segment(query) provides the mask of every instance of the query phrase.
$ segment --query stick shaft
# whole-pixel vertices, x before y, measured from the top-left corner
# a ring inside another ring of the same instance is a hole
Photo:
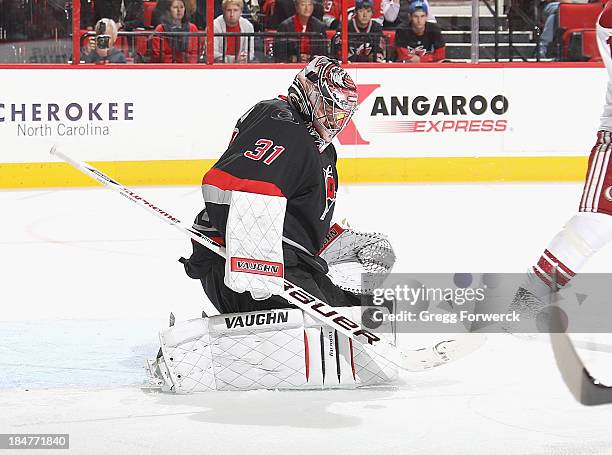
[[[291,304],[302,309],[316,319],[329,325],[333,328],[356,341],[373,346],[381,345],[386,343],[380,337],[364,328],[358,323],[341,314],[325,302],[313,296],[297,285],[285,280],[284,292],[280,295]],[[50,153],[56,156],[105,186],[114,190],[132,202],[173,226],[197,242],[223,257],[227,257],[224,248],[198,231],[183,225],[180,220],[130,189],[120,184],[89,164],[75,160],[53,147]]]
[[[87,163],[80,162],[75,160],[53,147],[50,153],[58,157],[90,177],[109,188],[115,191],[149,212],[162,219],[167,223],[224,258],[225,256],[225,249],[217,243],[190,227],[186,227],[179,219],[173,216],[168,212],[153,204],[133,191],[117,182]]]

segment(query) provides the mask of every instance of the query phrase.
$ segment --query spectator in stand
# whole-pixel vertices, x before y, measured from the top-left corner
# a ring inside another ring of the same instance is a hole
[[[381,9],[384,19],[384,29],[393,29],[401,27],[402,25],[406,25],[404,18],[409,18],[409,11],[412,0],[382,0]],[[436,18],[431,12],[429,5],[428,0],[422,0],[425,4],[427,8],[427,21],[436,23]]]
[[[126,58],[122,51],[114,47],[117,38],[118,26],[112,19],[104,18],[98,21],[95,26],[95,30],[96,36],[90,37],[87,45],[82,50],[82,56],[84,63],[126,63]]]
[[[266,19],[266,27],[276,29],[280,26],[280,24],[296,14],[296,4],[295,0],[275,0],[273,5],[270,8],[272,15]],[[322,22],[324,13],[323,2],[320,0],[313,0],[313,11],[312,16]]]
[[[445,59],[445,43],[439,26],[435,23],[427,22],[427,16],[428,8],[424,1],[420,0],[416,0],[411,5],[409,11],[409,22],[408,26],[397,29],[395,39],[396,47],[397,61],[406,62],[422,63],[429,62],[439,62]]]
[[[254,60],[254,38],[245,36],[235,37],[214,36],[214,57],[216,62],[233,63],[246,63]],[[223,33],[254,33],[254,26],[247,20],[241,16],[244,7],[243,0],[223,0],[222,5],[223,14],[214,20],[214,34]]]
[[[384,55],[383,48],[384,46],[383,29],[381,24],[373,19],[373,12],[371,0],[356,0],[354,15],[348,24],[349,41],[348,54],[348,60],[351,62],[384,62]],[[334,48],[335,54],[339,59],[341,51],[341,34],[338,32],[334,38]]]
[[[323,22],[327,25],[329,29],[338,30],[340,29],[340,25],[342,12],[341,6],[342,0],[326,0],[323,4]],[[381,0],[371,0],[372,6],[372,18],[381,24],[383,24],[383,20]],[[348,16],[349,20],[352,18],[355,12],[355,0],[348,0],[347,3]]]
[[[197,63],[199,54],[198,37],[189,35],[186,33],[193,33],[198,31],[197,27],[189,21],[186,11],[185,0],[172,0],[164,3],[168,9],[164,11],[161,17],[162,23],[155,28],[155,32],[160,33],[164,32],[173,34],[162,37],[158,35],[153,36],[151,43],[152,62],[169,63]]]
[[[158,1],[151,17],[151,26],[156,27],[162,23],[162,17],[168,8],[166,4],[170,0],[158,0]],[[206,0],[185,0],[185,15],[190,18],[196,18],[198,13],[198,8],[201,3],[206,3]],[[194,22],[200,30],[204,30],[206,27],[206,18],[204,18],[203,28],[198,25],[196,19]],[[219,4],[219,14],[221,14],[221,0],[215,0],[215,12],[217,3]]]
[[[250,21],[254,27],[256,31],[263,31],[262,21],[260,19],[260,13],[261,9],[259,4],[259,0],[245,0],[242,15],[242,17]]]
[[[167,12],[170,4],[173,0],[157,0],[155,7],[151,16],[151,24],[154,28],[161,24],[164,16]],[[192,5],[191,0],[185,0],[185,14],[188,17],[193,17],[194,13],[191,12],[191,7]],[[219,8],[221,8],[221,0],[214,0],[219,2]]]
[[[111,18],[117,24],[118,30],[130,31],[135,29],[144,27],[144,11],[143,0],[95,0],[94,5],[94,20],[97,21],[103,18]]]
[[[197,4],[196,0],[186,0],[185,3],[186,13],[187,17],[192,18],[194,18],[197,10]]]
[[[322,20],[329,30],[340,30],[340,23],[342,19],[342,10],[341,6],[342,0],[323,0],[323,15]],[[355,0],[347,0],[347,8],[350,14],[354,8]]]
[[[242,18],[249,20],[252,24],[256,24],[259,20],[258,14],[260,9],[258,0],[247,0],[242,2],[244,3],[242,14]],[[189,16],[194,18],[194,22],[200,30],[206,30],[206,13],[207,9],[206,0],[195,0],[196,5],[195,16]],[[220,17],[223,13],[222,6],[222,0],[214,0],[214,7],[213,18]]]
[[[296,14],[283,21],[279,26],[278,30],[279,34],[285,32],[312,33],[319,33],[321,38],[310,36],[286,37],[279,36],[275,37],[274,48],[274,54],[277,62],[304,63],[308,62],[316,55],[327,55],[327,41],[325,33],[327,28],[323,22],[312,16],[314,8],[313,0],[295,0],[295,4]]]
[[[575,3],[575,0],[569,0],[553,1],[545,0],[542,12],[542,16],[544,20],[544,24],[540,38],[540,49],[539,51],[541,59],[555,55],[555,51],[552,47],[558,33],[559,17],[559,9],[561,3]]]

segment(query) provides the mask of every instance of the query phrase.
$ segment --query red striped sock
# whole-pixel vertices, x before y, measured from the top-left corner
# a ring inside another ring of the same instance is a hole
[[[549,287],[554,290],[554,289],[563,288],[576,274],[548,250],[547,248],[536,264],[532,269],[533,273],[537,276]]]

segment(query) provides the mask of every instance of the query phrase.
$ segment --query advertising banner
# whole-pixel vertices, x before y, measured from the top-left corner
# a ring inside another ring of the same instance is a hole
[[[285,94],[296,69],[118,69],[98,68],[73,70],[67,69],[1,70],[0,76],[0,132],[0,164],[53,162],[48,152],[53,144],[81,159],[100,162],[145,161],[173,161],[214,160],[223,153],[231,136],[236,120],[256,102]],[[604,98],[607,75],[603,68],[515,67],[419,67],[349,69],[359,89],[359,110],[336,141],[340,159],[374,159],[374,166],[397,167],[397,162],[389,159],[468,158],[585,157],[594,142]],[[366,167],[374,171],[371,160]]]

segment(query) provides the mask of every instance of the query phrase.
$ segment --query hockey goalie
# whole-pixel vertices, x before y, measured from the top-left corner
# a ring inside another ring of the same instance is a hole
[[[331,142],[349,122],[357,106],[357,90],[353,81],[337,62],[326,57],[315,57],[295,78],[286,96],[260,102],[247,111],[237,122],[228,148],[218,161],[203,177],[202,186],[205,207],[197,216],[193,227],[225,247],[227,260],[193,241],[193,253],[188,260],[182,259],[187,275],[201,281],[205,293],[220,314],[177,324],[160,333],[161,349],[157,359],[149,364],[149,372],[162,389],[182,393],[212,390],[228,390],[343,387],[392,381],[397,375],[396,367],[380,357],[373,358],[357,343],[291,306],[279,295],[286,279],[354,318],[361,320],[361,272],[389,272],[395,259],[389,241],[382,235],[359,233],[332,223],[338,183],[336,150]]]

